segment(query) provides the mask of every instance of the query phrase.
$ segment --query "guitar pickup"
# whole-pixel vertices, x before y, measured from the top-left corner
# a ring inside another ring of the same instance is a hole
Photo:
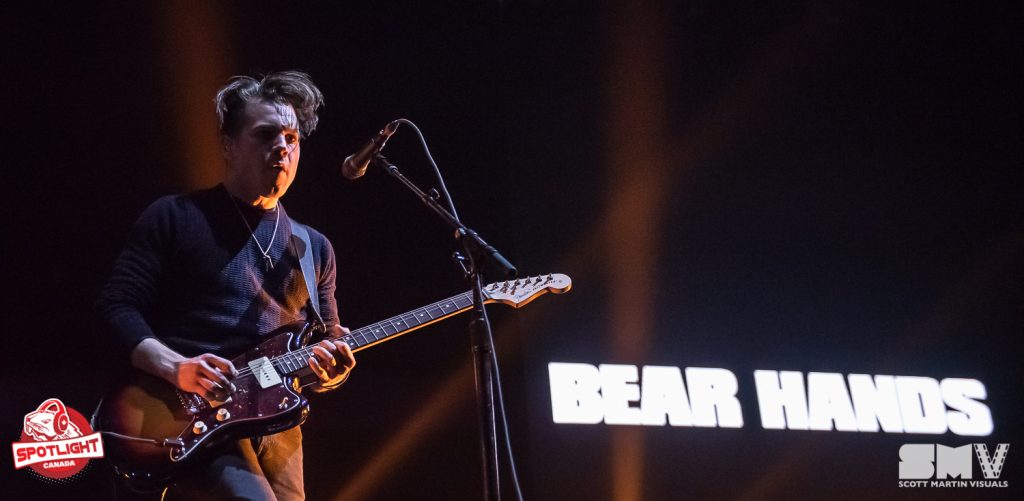
[[[266,357],[262,357],[251,361],[247,364],[256,378],[262,389],[265,389],[282,383],[282,379],[274,367],[272,362]]]

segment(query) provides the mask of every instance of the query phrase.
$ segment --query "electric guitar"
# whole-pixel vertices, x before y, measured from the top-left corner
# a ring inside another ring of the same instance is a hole
[[[97,428],[104,433],[106,452],[118,476],[137,489],[152,488],[167,482],[180,470],[219,444],[244,438],[275,433],[301,424],[308,414],[309,404],[299,389],[317,380],[307,364],[312,348],[304,345],[315,333],[323,334],[323,326],[308,322],[301,325],[283,326],[258,345],[232,359],[239,373],[232,381],[236,389],[225,401],[210,401],[198,394],[182,392],[160,378],[138,371],[126,382],[104,397],[95,419]],[[356,330],[341,337],[355,352],[472,309],[472,290]],[[489,284],[483,290],[485,303],[501,303],[520,308],[546,292],[565,293],[571,288],[571,278],[562,274],[552,274]]]

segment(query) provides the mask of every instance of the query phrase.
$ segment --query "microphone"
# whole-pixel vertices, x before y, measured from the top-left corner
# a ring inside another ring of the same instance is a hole
[[[370,163],[383,148],[388,139],[398,129],[399,123],[396,119],[395,121],[390,122],[359,150],[345,159],[342,165],[341,170],[342,175],[347,179],[352,180],[358,179],[364,175]]]

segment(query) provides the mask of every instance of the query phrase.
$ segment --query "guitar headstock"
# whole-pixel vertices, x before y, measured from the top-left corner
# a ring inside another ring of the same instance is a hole
[[[566,274],[552,274],[533,276],[520,279],[492,283],[485,286],[483,292],[489,302],[500,302],[518,308],[528,303],[537,297],[547,292],[559,294],[569,291],[571,287],[571,280]]]

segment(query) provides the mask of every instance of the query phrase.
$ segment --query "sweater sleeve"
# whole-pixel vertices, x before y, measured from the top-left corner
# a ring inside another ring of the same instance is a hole
[[[116,348],[125,356],[129,355],[136,345],[146,338],[158,337],[144,317],[153,308],[161,275],[165,270],[168,258],[173,251],[174,204],[169,196],[156,201],[145,210],[132,228],[127,243],[115,262],[109,278],[101,292],[97,304],[97,314],[101,327]]]

